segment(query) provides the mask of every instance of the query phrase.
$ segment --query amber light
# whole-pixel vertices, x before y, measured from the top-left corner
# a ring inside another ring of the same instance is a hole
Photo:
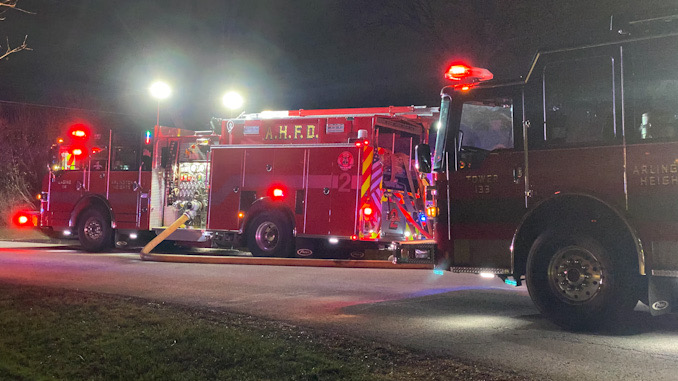
[[[244,211],[243,213],[242,211],[238,213],[238,218],[240,219],[244,218]]]

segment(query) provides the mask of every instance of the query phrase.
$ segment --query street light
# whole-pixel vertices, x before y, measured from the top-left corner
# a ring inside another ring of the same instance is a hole
[[[156,126],[159,126],[159,117],[160,101],[167,98],[171,95],[171,90],[170,86],[166,83],[161,81],[156,81],[149,87],[149,91],[152,97],[156,98],[158,101],[157,113]]]
[[[234,91],[229,91],[223,96],[222,101],[224,106],[231,110],[236,110],[241,108],[244,104],[244,100],[240,94]]]

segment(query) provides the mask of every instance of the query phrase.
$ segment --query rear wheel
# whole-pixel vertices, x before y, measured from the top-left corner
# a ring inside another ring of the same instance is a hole
[[[293,234],[291,225],[283,213],[276,211],[268,211],[256,216],[249,226],[247,233],[247,241],[248,247],[254,256],[263,257],[267,256],[276,257],[289,257],[294,247]]]
[[[529,254],[526,278],[530,296],[540,311],[559,326],[572,330],[585,330],[601,328],[620,322],[620,318],[631,312],[638,301],[638,274],[632,257],[608,244],[616,255],[611,255],[610,251],[596,238],[582,233],[560,234],[547,232],[541,235],[534,243]]]
[[[112,247],[113,229],[112,231],[110,220],[104,212],[98,209],[89,209],[82,213],[79,219],[78,230],[78,238],[83,249],[92,252],[99,252]]]

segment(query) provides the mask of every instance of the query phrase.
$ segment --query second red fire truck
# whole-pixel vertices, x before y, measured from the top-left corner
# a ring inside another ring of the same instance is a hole
[[[379,250],[393,241],[431,239],[432,227],[427,221],[426,209],[432,210],[430,185],[413,165],[414,146],[426,142],[433,122],[437,120],[437,109],[411,106],[362,109],[303,110],[249,114],[231,120],[213,120],[211,131],[194,131],[158,126],[146,133],[105,131],[83,124],[72,125],[65,140],[54,146],[52,169],[44,182],[39,225],[43,231],[54,237],[77,237],[85,250],[103,251],[118,242],[148,239],[168,228],[184,214],[191,217],[168,236],[167,240],[187,245],[214,247],[247,246],[255,256],[297,257],[350,255],[363,258],[367,249]]]

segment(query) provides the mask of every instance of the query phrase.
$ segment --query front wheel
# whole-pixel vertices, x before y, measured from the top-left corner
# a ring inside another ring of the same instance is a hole
[[[113,232],[109,218],[100,209],[89,209],[84,212],[79,219],[78,230],[78,238],[81,245],[86,251],[93,252],[99,252],[112,247],[112,242]]]
[[[529,294],[541,313],[560,326],[570,330],[588,330],[611,326],[626,314],[632,311],[638,300],[638,275],[632,256],[617,249],[613,257],[603,244],[594,237],[577,233],[565,235],[548,232],[541,235],[534,243],[529,253],[526,278]]]
[[[247,244],[253,256],[262,257],[289,257],[294,246],[294,239],[291,225],[288,221],[284,214],[278,211],[268,211],[256,216],[249,226],[247,233]]]

